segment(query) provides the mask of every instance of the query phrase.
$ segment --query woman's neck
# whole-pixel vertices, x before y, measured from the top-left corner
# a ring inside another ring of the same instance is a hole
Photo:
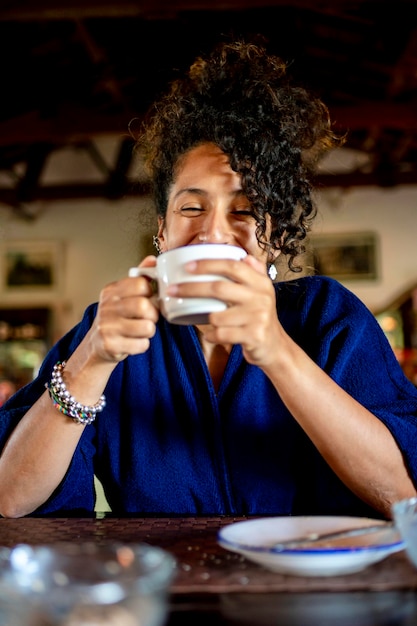
[[[196,327],[197,335],[210,373],[216,392],[220,385],[232,347],[232,344],[228,345],[214,344],[205,340],[204,335],[204,327]]]

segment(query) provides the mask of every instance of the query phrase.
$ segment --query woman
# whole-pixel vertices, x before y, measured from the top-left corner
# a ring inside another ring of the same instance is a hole
[[[240,246],[249,254],[243,261],[206,260],[188,265],[189,273],[217,273],[231,280],[173,285],[171,295],[186,297],[217,297],[229,303],[227,310],[211,314],[209,325],[194,327],[169,325],[159,314],[148,279],[126,277],[103,288],[98,305],[89,306],[81,322],[52,348],[35,380],[9,400],[0,413],[0,428],[3,451],[0,461],[0,514],[13,517],[31,514],[83,514],[94,509],[94,473],[100,479],[113,512],[151,514],[344,514],[389,517],[392,502],[416,494],[417,391],[403,374],[376,320],[354,295],[333,280],[317,276],[298,278],[296,258],[314,215],[309,176],[318,154],[340,142],[331,130],[327,111],[322,102],[287,81],[284,63],[257,46],[239,43],[220,46],[206,59],[198,59],[153,110],[141,143],[152,177],[159,224],[156,242],[160,251],[198,243],[225,243]],[[274,283],[268,274],[279,254],[286,255],[294,279]],[[154,265],[155,257],[144,258],[142,266]]]

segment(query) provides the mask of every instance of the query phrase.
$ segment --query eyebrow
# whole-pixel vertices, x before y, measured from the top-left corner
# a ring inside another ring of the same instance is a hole
[[[192,193],[203,196],[209,196],[208,192],[204,190],[199,188],[189,187],[190,188],[185,188],[178,190],[178,192],[172,197],[176,199],[182,195],[188,193]],[[230,195],[233,197],[243,196],[246,197],[242,189],[241,189],[233,191]]]
[[[174,196],[174,198],[176,198],[186,193],[194,193],[200,195],[207,195],[207,192],[199,188],[190,187],[188,188],[184,188],[179,190]]]

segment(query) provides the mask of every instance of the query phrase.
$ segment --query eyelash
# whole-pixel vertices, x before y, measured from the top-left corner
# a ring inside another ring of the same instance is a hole
[[[179,210],[182,214],[189,213],[194,213],[196,214],[190,217],[197,217],[204,212],[204,208],[200,207],[185,207]],[[253,212],[249,209],[236,209],[231,211],[232,214],[240,216],[249,217],[254,217]]]
[[[241,215],[246,215],[252,217],[254,217],[253,211],[252,211],[249,209],[240,209],[242,210],[237,209],[234,211],[233,212],[238,214]]]
[[[180,211],[182,213],[189,213],[194,212],[198,214],[200,214],[202,213],[204,209],[200,207],[183,207],[185,208],[181,208]]]

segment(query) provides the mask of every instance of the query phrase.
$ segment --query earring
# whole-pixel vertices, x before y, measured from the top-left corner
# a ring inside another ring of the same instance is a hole
[[[277,269],[275,265],[271,263],[268,268],[268,274],[271,280],[274,281],[277,277],[278,273]]]
[[[158,254],[161,254],[161,251],[160,244],[158,236],[154,235],[152,240],[153,242],[153,244]]]

